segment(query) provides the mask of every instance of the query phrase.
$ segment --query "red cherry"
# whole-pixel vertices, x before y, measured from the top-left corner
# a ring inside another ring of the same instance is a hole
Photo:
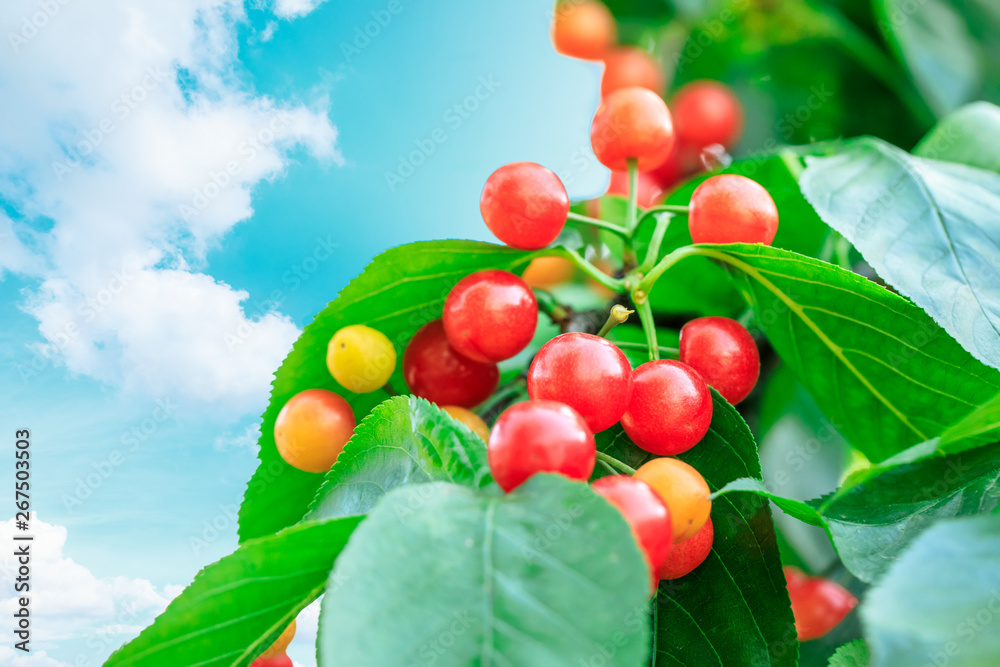
[[[459,353],[473,360],[486,363],[502,361],[516,355],[531,342],[537,326],[538,308],[534,294],[525,282],[510,272],[499,270],[484,270],[465,277],[454,286],[446,299],[443,315],[444,328],[450,343]]]
[[[637,205],[643,208],[649,208],[659,203],[664,192],[655,179],[648,172],[639,172],[637,176]],[[612,171],[607,194],[627,197],[629,188],[628,173],[623,171]]]
[[[496,365],[477,362],[458,353],[449,343],[441,319],[430,322],[417,331],[406,347],[403,358],[403,373],[405,381],[412,393],[439,405],[455,405],[468,408],[481,403],[495,391],[499,383],[499,371]]]
[[[596,448],[594,436],[580,415],[567,405],[554,401],[530,401],[514,405],[503,412],[494,424],[487,447],[490,469],[494,479],[505,492],[510,492],[538,472],[558,473],[573,479],[584,481],[590,477],[596,462]]]
[[[600,60],[616,41],[616,25],[613,15],[604,3],[593,0],[570,0],[557,3],[553,25],[553,41],[557,52],[569,56],[589,60]]]
[[[646,483],[627,476],[614,475],[595,480],[592,484],[592,488],[620,511],[630,526],[635,537],[647,560],[651,573],[656,573],[670,553],[672,544],[672,530],[669,509],[660,497]]]
[[[718,144],[731,149],[738,141],[743,131],[743,108],[735,94],[725,85],[715,81],[703,80],[688,83],[677,91],[670,106],[674,117],[678,140],[700,149],[713,144]]]
[[[293,667],[293,662],[286,652],[274,657],[261,657],[255,660],[250,667]]]
[[[712,399],[706,383],[694,369],[676,360],[657,360],[642,364],[633,373],[633,391],[627,408],[621,419],[622,426],[634,443],[646,451],[663,456],[672,456],[688,450],[700,441],[708,431],[712,416]]]
[[[604,59],[605,69],[602,77],[601,88],[601,96],[606,96],[615,91],[623,88],[636,86],[651,90],[659,96],[663,95],[665,88],[665,75],[663,69],[657,61],[645,52],[635,47],[620,47],[607,54]]]
[[[778,227],[778,212],[774,202],[766,189],[750,179],[735,174],[724,174],[709,178],[697,187],[691,197],[688,217],[689,229],[694,243],[756,243],[771,244]]]
[[[808,641],[822,637],[839,624],[858,603],[857,598],[840,585],[821,577],[809,577],[794,567],[786,566],[784,569],[788,583],[788,590],[799,641]]]
[[[631,394],[632,378],[631,366],[620,349],[605,339],[589,334],[574,332],[555,337],[541,348],[530,365],[527,383],[528,395],[535,400],[554,400],[567,404],[580,414],[594,433],[604,430],[617,422],[627,406]]]
[[[714,538],[714,529],[710,517],[699,531],[693,536],[681,542],[674,544],[669,554],[657,572],[659,578],[666,580],[678,579],[690,573],[703,563],[711,551]]]
[[[680,361],[689,365],[699,373],[708,385],[716,389],[726,400],[735,405],[746,398],[757,382],[760,369],[759,351],[751,335],[738,321],[723,317],[702,317],[690,321],[683,326],[680,332]]]
[[[530,162],[515,162],[500,167],[488,178],[481,195],[480,206],[482,216],[487,226],[496,237],[507,245],[524,250],[535,250],[547,246],[557,238],[565,225],[570,206],[568,195],[563,184],[556,174],[543,166]]]
[[[612,92],[603,99],[594,118],[591,129],[591,143],[596,156],[601,163],[612,170],[626,171],[628,158],[636,158],[639,171],[648,171],[657,167],[667,159],[674,144],[674,131],[670,113],[665,103],[656,93],[642,87],[627,87]]]

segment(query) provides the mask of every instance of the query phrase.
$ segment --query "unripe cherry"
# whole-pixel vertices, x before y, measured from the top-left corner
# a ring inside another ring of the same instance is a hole
[[[457,421],[463,424],[482,439],[485,443],[489,440],[490,434],[490,428],[480,417],[473,412],[465,408],[457,406],[443,406],[441,409]]]
[[[642,465],[636,472],[634,477],[646,483],[658,493],[671,510],[673,526],[673,534],[675,542],[683,542],[697,534],[709,519],[711,510],[710,488],[700,473],[687,463],[673,458],[656,458]]]
[[[351,392],[358,393],[369,393],[381,388],[388,382],[396,367],[396,351],[390,340],[379,331],[364,325],[349,325],[338,330],[328,345],[326,361],[328,369],[335,380]]]
[[[734,405],[745,399],[757,382],[760,369],[759,353],[752,336],[738,321],[729,318],[713,316],[697,318],[686,323],[680,330],[679,351],[680,361],[694,368],[700,374],[707,384],[715,389],[728,401]]]
[[[323,389],[309,389],[294,395],[282,408],[275,421],[274,430],[275,444],[280,455],[288,464],[306,472],[321,473],[330,469],[353,433],[356,423],[352,409],[346,400],[337,394]]]

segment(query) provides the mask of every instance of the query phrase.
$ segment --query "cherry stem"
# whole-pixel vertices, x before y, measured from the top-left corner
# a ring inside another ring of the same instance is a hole
[[[602,460],[597,460],[606,470],[612,474],[618,474],[618,471],[609,464]]]
[[[614,292],[620,293],[624,291],[624,281],[607,275],[585,259],[576,251],[568,248],[564,248],[565,251],[581,270],[596,281]]]
[[[658,205],[645,210],[642,217],[643,218],[656,213],[663,212],[667,212],[683,214],[688,214],[690,209],[689,205]]]
[[[395,392],[388,382],[382,388],[382,390],[392,397],[398,396],[397,392]]]
[[[668,215],[658,217],[643,263],[637,270],[642,273],[647,272],[654,267],[659,255],[661,245],[672,216]]]
[[[597,334],[600,337],[605,337],[615,326],[626,322],[630,314],[636,312],[628,309],[622,305],[616,304],[611,309],[608,319]]]
[[[571,212],[569,212],[566,218],[594,226],[611,232],[620,236],[627,237],[627,231],[621,227],[613,223],[599,219]]]
[[[627,162],[628,178],[629,186],[628,190],[626,228],[629,239],[637,227],[637,195],[638,179],[637,158],[628,158]]]
[[[555,324],[562,326],[570,322],[570,312],[566,307],[559,303],[554,295],[545,290],[535,289],[534,291],[540,310],[546,314]]]
[[[631,342],[624,342],[616,341],[615,345],[622,349],[633,349],[646,351],[649,347],[647,343]],[[679,349],[665,346],[657,346],[661,357],[677,359],[679,358]]]
[[[647,295],[663,273],[683,258],[694,255],[705,254],[704,251],[696,246],[688,245],[677,249],[668,254],[659,261],[640,282],[634,291],[639,291]]]
[[[597,451],[596,454],[597,460],[613,468],[622,473],[632,475],[637,471],[623,462],[601,451]]]
[[[640,303],[636,303],[636,308],[638,312],[646,338],[650,360],[654,361],[659,359],[659,348],[652,311],[647,298]]]

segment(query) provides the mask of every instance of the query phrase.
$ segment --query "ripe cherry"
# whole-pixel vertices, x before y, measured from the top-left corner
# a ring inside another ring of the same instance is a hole
[[[396,367],[396,352],[390,340],[381,332],[363,325],[351,325],[342,328],[333,336],[328,346],[326,364],[335,380],[353,393],[369,393],[383,387],[389,380]]]
[[[274,439],[278,452],[288,464],[306,472],[321,473],[329,470],[352,435],[356,424],[353,412],[347,401],[336,393],[321,389],[309,389],[296,394],[283,406],[276,419],[274,427]]]
[[[612,92],[603,99],[594,118],[591,129],[591,143],[596,156],[600,162],[611,170],[627,171],[628,160],[635,158],[639,171],[649,171],[659,166],[668,158],[674,143],[674,132],[671,116],[664,101],[655,93],[647,89],[638,87],[627,87]]]
[[[522,280],[531,287],[540,288],[552,287],[567,282],[572,279],[575,271],[575,266],[572,261],[563,257],[538,257],[532,260],[522,275]]]
[[[490,429],[486,423],[477,415],[473,412],[465,408],[457,406],[444,406],[441,409],[457,421],[463,424],[482,439],[485,443],[489,440],[490,434]]]
[[[664,192],[655,179],[648,172],[640,172],[637,177],[637,205],[643,208],[649,208],[659,203]],[[607,195],[618,195],[624,197],[628,197],[629,184],[627,172],[619,171],[612,171]]]
[[[609,9],[601,2],[590,0],[568,0],[557,4],[553,25],[553,40],[556,50],[563,55],[588,60],[600,60],[616,42],[616,23]]]
[[[654,454],[666,456],[682,453],[697,444],[707,432],[712,418],[712,399],[706,383],[696,371],[687,365],[674,360],[657,360],[642,364],[633,373],[633,390],[628,406],[621,418],[622,426],[636,445]]]
[[[627,405],[631,394],[632,376],[631,367],[623,352],[608,340],[589,334],[573,332],[557,336],[544,345],[536,355],[529,368],[527,387],[529,395],[534,400],[554,400],[567,404],[580,414],[594,433],[610,427],[620,419]]]
[[[837,583],[821,577],[809,577],[795,567],[786,566],[784,569],[799,641],[807,641],[819,638],[825,635],[842,621],[858,602],[856,597]]]
[[[515,162],[500,167],[488,178],[481,195],[480,204],[481,213],[487,226],[498,239],[510,246],[524,250],[535,250],[547,246],[557,238],[564,227],[570,207],[568,195],[563,184],[556,174],[543,166],[530,162]]]
[[[699,150],[688,145],[678,138],[668,159],[659,166],[648,173],[662,189],[668,190],[690,176],[704,170],[704,166],[701,161]]]
[[[485,363],[502,361],[516,355],[531,342],[537,326],[538,308],[534,294],[525,282],[510,272],[499,270],[484,270],[466,276],[453,287],[445,302],[443,316],[444,329],[451,345],[461,354],[473,360]]]
[[[617,475],[612,475],[595,480],[592,484],[592,488],[620,511],[630,526],[633,534],[646,558],[651,574],[657,572],[671,551],[672,539],[670,510],[660,497],[645,483],[632,477]]]
[[[731,149],[738,141],[743,131],[743,108],[738,99],[731,89],[719,82],[707,80],[690,82],[677,91],[670,106],[673,113],[678,140],[699,149],[714,144],[718,144]]]
[[[692,538],[698,533],[709,519],[711,509],[710,488],[700,473],[687,463],[673,458],[657,458],[646,463],[637,470],[634,477],[646,483],[657,492],[671,510],[673,525],[673,534],[675,542],[682,542]]]
[[[558,473],[573,479],[584,481],[590,477],[596,461],[596,448],[594,436],[580,415],[567,405],[554,401],[529,401],[513,405],[501,414],[497,420],[490,435],[487,449],[490,468],[494,479],[505,492],[509,492],[538,472]]]
[[[283,652],[276,656],[266,658],[262,656],[256,659],[251,665],[251,667],[294,667],[294,664],[290,657],[285,653]]]
[[[674,544],[668,556],[657,572],[660,579],[667,580],[677,579],[686,575],[693,571],[703,563],[711,551],[714,538],[714,528],[710,517],[698,532],[688,539]]]
[[[663,69],[657,61],[644,51],[635,47],[621,47],[610,52],[604,57],[605,69],[602,77],[601,88],[601,96],[606,96],[615,91],[627,87],[638,86],[652,91],[659,96],[663,95],[665,87],[665,75]]]
[[[699,185],[692,194],[688,219],[689,229],[694,243],[756,243],[771,244],[778,227],[778,212],[774,202],[766,189],[750,179],[739,175],[724,174],[709,178]]]
[[[723,317],[702,317],[690,321],[681,328],[679,345],[680,361],[689,365],[699,373],[708,385],[716,389],[726,400],[735,405],[746,398],[757,382],[760,369],[759,351],[751,335],[738,321]]]
[[[477,362],[462,355],[454,349],[447,339],[442,321],[438,319],[430,322],[417,331],[406,347],[403,358],[403,373],[405,381],[412,393],[439,405],[455,405],[468,408],[481,403],[495,391],[499,383],[499,370],[495,364]]]

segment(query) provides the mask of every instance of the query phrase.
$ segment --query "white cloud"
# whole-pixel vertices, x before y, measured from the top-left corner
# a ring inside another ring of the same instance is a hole
[[[301,17],[311,12],[326,0],[275,0],[273,10],[276,16],[286,19],[292,19]]]
[[[251,215],[253,186],[280,177],[288,167],[290,150],[301,146],[323,165],[343,164],[325,101],[286,103],[252,93],[240,76],[236,29],[246,18],[237,0],[178,0],[170,3],[97,0],[89,3],[51,2],[54,9],[43,22],[37,0],[13,0],[0,4],[0,25],[17,26],[1,47],[12,49],[0,62],[5,99],[25,102],[4,105],[0,134],[0,196],[25,216],[13,222],[0,214],[0,271],[15,271],[39,281],[22,306],[38,320],[41,334],[69,370],[159,395],[190,398],[211,408],[229,408],[228,418],[258,407],[268,388],[270,376],[299,332],[292,322],[279,313],[248,308],[247,294],[204,273],[204,253],[222,243],[226,233]]]
[[[160,590],[147,580],[116,577],[98,578],[89,569],[64,555],[67,533],[66,527],[46,523],[35,517],[30,524],[33,541],[22,543],[30,545],[30,615],[32,626],[31,645],[32,649],[82,637],[105,637],[106,654],[135,635],[165,609],[170,600],[181,591],[180,587],[170,587]],[[19,566],[13,548],[0,551],[0,570],[6,583],[0,595],[0,614],[10,619],[18,604],[17,599],[26,592],[15,591],[14,585]],[[0,664],[30,667],[60,667],[65,664],[47,656],[44,651],[38,651],[26,660],[17,658],[20,652],[7,653],[6,647],[0,654]],[[14,519],[0,523],[0,540],[4,544],[23,544],[12,540],[15,530]]]
[[[38,651],[33,650],[29,653],[24,653],[4,645],[0,647],[0,663],[6,667],[73,667],[70,663],[64,662],[51,657],[44,650]]]
[[[242,433],[235,433],[228,431],[220,435],[215,438],[214,445],[217,450],[224,451],[235,449],[247,449],[256,452],[256,448],[260,435],[260,422],[256,422],[247,426]]]

